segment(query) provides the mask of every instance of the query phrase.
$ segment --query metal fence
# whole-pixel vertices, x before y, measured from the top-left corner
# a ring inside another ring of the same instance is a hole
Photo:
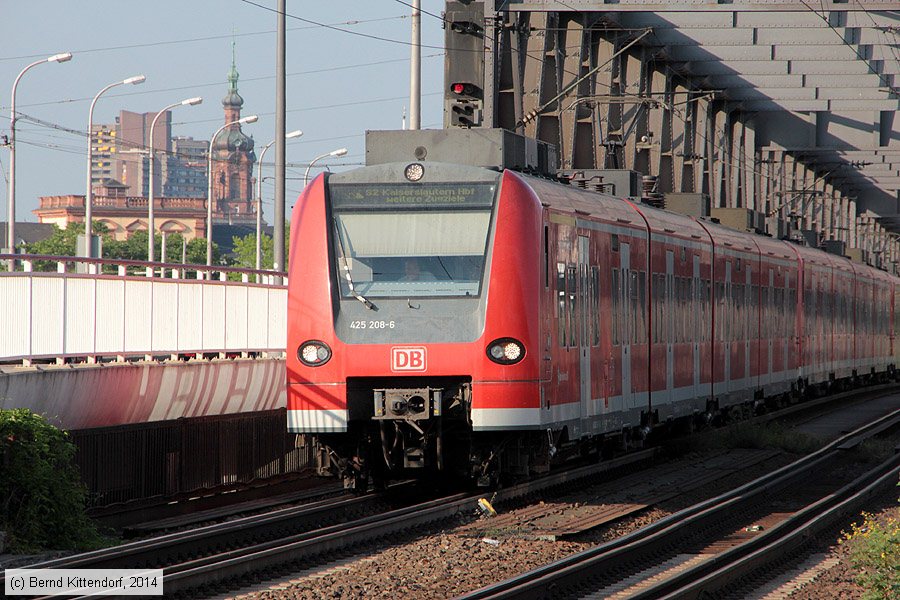
[[[302,471],[313,465],[314,450],[305,436],[287,433],[285,409],[237,415],[227,415],[71,431],[70,435],[77,448],[76,462],[89,493],[89,507],[99,507],[135,500],[142,500],[213,489],[225,485],[243,484],[258,480]]]
[[[281,273],[232,268],[43,256],[15,256],[21,270],[0,272],[0,320],[3,324],[0,340],[0,361],[7,362],[86,357],[90,362],[101,356],[116,358],[218,353],[284,352],[286,331],[286,287]],[[0,261],[13,259],[13,255],[0,255]]]

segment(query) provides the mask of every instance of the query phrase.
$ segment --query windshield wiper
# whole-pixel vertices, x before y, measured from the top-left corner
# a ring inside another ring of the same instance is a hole
[[[370,301],[356,291],[352,278],[350,264],[346,257],[341,234],[336,222],[335,223],[335,233],[338,240],[338,244],[340,252],[340,259],[342,263],[344,272],[344,277],[347,282],[350,294],[364,305],[368,310],[375,310],[375,305]]]

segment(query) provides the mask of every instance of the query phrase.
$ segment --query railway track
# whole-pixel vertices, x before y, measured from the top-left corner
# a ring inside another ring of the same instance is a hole
[[[270,570],[284,570],[295,565],[307,568],[330,553],[344,552],[380,540],[394,538],[402,533],[436,524],[461,514],[474,512],[480,493],[462,493],[448,496],[336,526],[321,529],[304,534],[209,557],[201,560],[185,562],[167,567],[164,579],[165,594],[184,594],[204,587],[242,578],[251,580]],[[569,485],[602,473],[652,459],[656,450],[645,450],[601,464],[567,470],[504,489],[494,495],[497,502],[510,502],[556,487]]]
[[[399,509],[383,495],[347,496],[284,509],[130,543],[116,547],[33,565],[29,568],[165,568],[165,594],[186,594],[225,582],[251,579],[301,563],[305,567],[326,562],[330,553],[343,552],[419,527],[433,525],[467,511],[473,511],[479,494],[460,494],[416,503],[411,499]],[[558,486],[576,485],[598,474],[630,466],[651,459],[657,451],[645,450],[603,463],[571,469],[500,491],[494,497],[495,503],[510,503]],[[783,414],[783,410],[758,418],[771,419]],[[404,495],[411,497],[414,493],[404,488]],[[797,411],[795,406],[787,408],[787,412]],[[853,398],[861,392],[846,393]],[[868,389],[869,395],[880,391]]]
[[[310,504],[134,542],[111,548],[32,565],[27,568],[130,568],[165,568],[164,585],[166,595],[197,595],[197,589],[224,584],[242,578],[253,578],[262,573],[300,562],[306,567],[326,559],[330,553],[340,552],[476,510],[476,501],[482,494],[460,493],[414,504],[411,491],[406,490],[407,505],[387,511],[385,494],[347,497]],[[658,451],[649,449],[599,464],[570,469],[502,490],[495,495],[497,501],[511,501],[555,487],[569,485],[599,474],[651,460]],[[367,513],[361,518],[348,518],[354,511]]]
[[[829,529],[839,519],[861,508],[866,500],[895,484],[900,467],[900,454],[895,454],[872,470],[846,484],[825,485],[834,472],[829,468],[842,462],[848,452],[866,439],[897,427],[900,422],[900,409],[846,435],[794,463],[720,496],[697,504],[623,537],[511,579],[461,596],[464,600],[546,598],[698,598],[717,593],[741,578],[794,552],[814,534]],[[786,504],[774,509],[768,503],[775,496]],[[795,488],[802,493],[783,492]]]
[[[375,513],[386,505],[386,494],[359,496],[345,494],[340,497],[277,510],[180,532],[172,533],[127,543],[117,546],[30,565],[27,568],[64,569],[128,569],[166,567],[189,558],[199,558],[208,554],[248,545],[319,527],[323,524],[349,520],[362,513]],[[5,583],[5,575],[0,573],[0,589]]]

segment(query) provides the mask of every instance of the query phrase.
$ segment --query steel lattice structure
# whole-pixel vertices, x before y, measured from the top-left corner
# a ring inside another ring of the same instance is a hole
[[[896,81],[900,68],[900,1],[808,2],[804,0],[745,0],[732,3],[568,0],[489,0],[482,2],[448,2],[444,16],[447,42],[445,126],[503,127],[556,145],[561,170],[630,169],[655,178],[655,191],[662,194],[705,194],[712,207],[747,209],[763,216],[771,235],[804,234],[813,244],[836,239],[864,259],[891,269],[900,258],[895,231],[900,231],[900,130],[896,115],[900,103]]]

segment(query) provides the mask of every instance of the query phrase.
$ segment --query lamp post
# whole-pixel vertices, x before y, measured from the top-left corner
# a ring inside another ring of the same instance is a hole
[[[318,156],[313,159],[309,164],[305,172],[304,179],[304,186],[308,185],[310,169],[318,160],[329,157],[340,157],[345,155],[349,152],[347,148],[341,148]]]
[[[148,252],[148,262],[154,262],[155,258],[155,233],[154,210],[154,191],[155,187],[154,172],[155,159],[154,150],[154,129],[158,119],[165,113],[170,110],[179,106],[194,105],[202,103],[202,97],[195,97],[176,103],[170,104],[157,113],[151,123],[149,134],[149,152],[150,156],[149,175],[148,206],[148,229],[149,233]]]
[[[16,173],[15,150],[15,125],[17,120],[16,111],[16,92],[19,81],[26,72],[37,65],[50,62],[64,63],[72,59],[72,54],[67,52],[54,55],[34,62],[25,67],[18,75],[14,81],[11,94],[10,129],[8,144],[10,154],[9,161],[8,206],[7,245],[10,253],[15,253],[15,179]],[[10,270],[14,269],[15,261],[10,261]]]
[[[420,27],[421,17],[421,0],[412,0],[411,30],[411,49],[410,72],[410,97],[409,130],[420,130],[421,122],[420,117],[421,95],[421,31]]]
[[[262,168],[263,158],[266,152],[277,140],[277,138],[264,146],[260,154],[258,161],[257,193],[256,236],[255,263],[256,270],[261,270],[261,245],[262,199],[261,195],[262,173]],[[285,139],[292,139],[302,136],[302,130],[295,130],[285,134]]]
[[[208,184],[207,207],[207,222],[206,235],[207,239],[206,266],[212,266],[212,229],[213,175],[212,171],[213,151],[213,145],[219,134],[227,128],[233,125],[247,124],[256,122],[258,119],[258,115],[252,115],[227,123],[218,129],[212,137],[210,141],[208,156]]]
[[[143,83],[146,79],[144,75],[137,75],[108,85],[99,91],[93,99],[90,105],[88,123],[88,146],[87,169],[87,185],[85,203],[85,239],[86,243],[84,251],[84,256],[88,258],[92,257],[92,211],[93,197],[92,174],[92,166],[93,152],[92,147],[93,137],[92,133],[93,117],[93,113],[96,103],[102,94],[114,87],[130,84],[135,85]]]

